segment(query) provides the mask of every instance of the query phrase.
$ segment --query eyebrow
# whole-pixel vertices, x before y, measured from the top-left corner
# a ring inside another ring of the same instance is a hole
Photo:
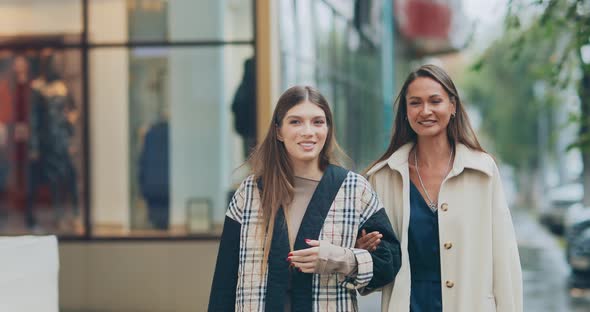
[[[294,118],[301,119],[304,117],[297,115],[289,115],[285,117],[285,119]],[[322,118],[326,118],[325,116],[321,115],[315,115],[317,116],[312,116],[311,119]]]
[[[434,95],[430,95],[429,98],[438,97],[443,96],[439,94],[432,94]],[[416,96],[412,96],[408,97],[408,99],[421,99],[420,97]]]

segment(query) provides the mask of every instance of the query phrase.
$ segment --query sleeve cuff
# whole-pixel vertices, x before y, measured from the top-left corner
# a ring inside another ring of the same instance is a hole
[[[349,276],[356,275],[357,267],[357,261],[355,255],[351,249],[334,245],[327,241],[321,240],[320,242],[316,273],[323,274],[340,273]]]
[[[355,248],[351,249],[355,256],[357,263],[357,275],[346,278],[342,283],[342,286],[348,289],[358,289],[362,288],[368,284],[371,280],[373,276],[373,263],[372,258],[369,252],[363,249],[358,249]]]

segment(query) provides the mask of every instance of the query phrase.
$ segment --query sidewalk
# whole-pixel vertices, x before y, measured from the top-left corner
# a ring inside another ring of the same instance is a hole
[[[572,299],[569,294],[569,290],[567,286],[567,280],[570,270],[565,257],[565,252],[555,236],[551,235],[548,230],[541,226],[527,211],[515,210],[513,216],[523,272],[524,312],[575,312],[590,311],[590,301],[584,298],[578,299]]]

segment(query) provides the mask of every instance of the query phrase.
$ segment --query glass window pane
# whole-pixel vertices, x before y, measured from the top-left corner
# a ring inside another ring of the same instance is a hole
[[[280,27],[280,40],[281,50],[286,53],[294,56],[296,52],[297,42],[296,36],[295,36],[297,29],[295,25],[294,11],[294,5],[293,1],[289,0],[281,0],[280,5],[280,14],[281,18]]]
[[[335,51],[334,54],[336,55],[335,66],[339,71],[348,71],[348,60],[350,53],[350,49],[348,45],[348,39],[349,28],[346,20],[341,17],[336,17],[334,20],[334,34],[333,39],[334,44],[333,47]]]
[[[253,47],[226,47],[171,48],[167,47],[128,49],[121,48],[94,49],[91,54],[91,89],[93,110],[92,121],[102,130],[93,132],[93,188],[94,234],[100,236],[159,236],[163,235],[182,236],[197,233],[213,233],[221,228],[229,197],[243,176],[234,170],[244,161],[247,147],[255,145],[255,120],[245,120],[250,116],[255,116],[255,107]],[[109,123],[108,130],[98,125]]]
[[[253,5],[251,0],[237,1],[152,0],[89,0],[89,40],[96,43],[105,42],[113,43],[145,41],[177,41],[210,40],[253,40],[253,16],[252,11]]]
[[[335,52],[335,51],[332,45],[333,41],[332,35],[333,29],[333,14],[331,9],[324,2],[316,1],[315,4],[315,14],[317,22],[316,37],[315,35],[318,58],[318,63],[326,67],[332,67],[333,62],[335,61],[332,56]]]
[[[0,215],[0,233],[5,234],[34,233],[55,233],[67,235],[83,235],[82,214],[85,190],[84,181],[84,149],[82,115],[83,117],[82,92],[81,54],[78,49],[56,50],[47,48],[38,50],[16,51],[0,50],[0,130]]]
[[[69,43],[79,42],[82,29],[82,12],[81,1],[77,0],[55,0],[51,1],[43,0],[30,0],[26,1],[18,0],[4,0],[0,2],[0,37],[5,41],[16,40],[23,37],[34,39],[38,42],[44,39],[58,37],[62,40]]]
[[[312,17],[311,4],[310,0],[297,0],[296,5],[297,23],[299,38],[299,42],[296,48],[300,57],[307,61],[315,61],[315,56],[314,25],[314,21]]]
[[[281,72],[281,89],[284,90],[297,83],[297,62],[296,57],[292,55],[287,53],[282,53],[281,62],[282,71]]]

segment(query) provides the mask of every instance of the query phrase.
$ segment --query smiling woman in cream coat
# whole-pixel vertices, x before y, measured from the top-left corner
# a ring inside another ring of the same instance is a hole
[[[425,65],[409,75],[397,99],[398,108],[391,143],[386,153],[370,167],[367,173],[369,180],[382,200],[394,229],[401,242],[402,258],[401,268],[394,281],[382,290],[382,311],[397,312],[443,311],[448,312],[522,312],[522,276],[516,240],[509,209],[504,196],[500,175],[494,159],[481,148],[472,129],[453,82],[443,70],[435,66]]]

